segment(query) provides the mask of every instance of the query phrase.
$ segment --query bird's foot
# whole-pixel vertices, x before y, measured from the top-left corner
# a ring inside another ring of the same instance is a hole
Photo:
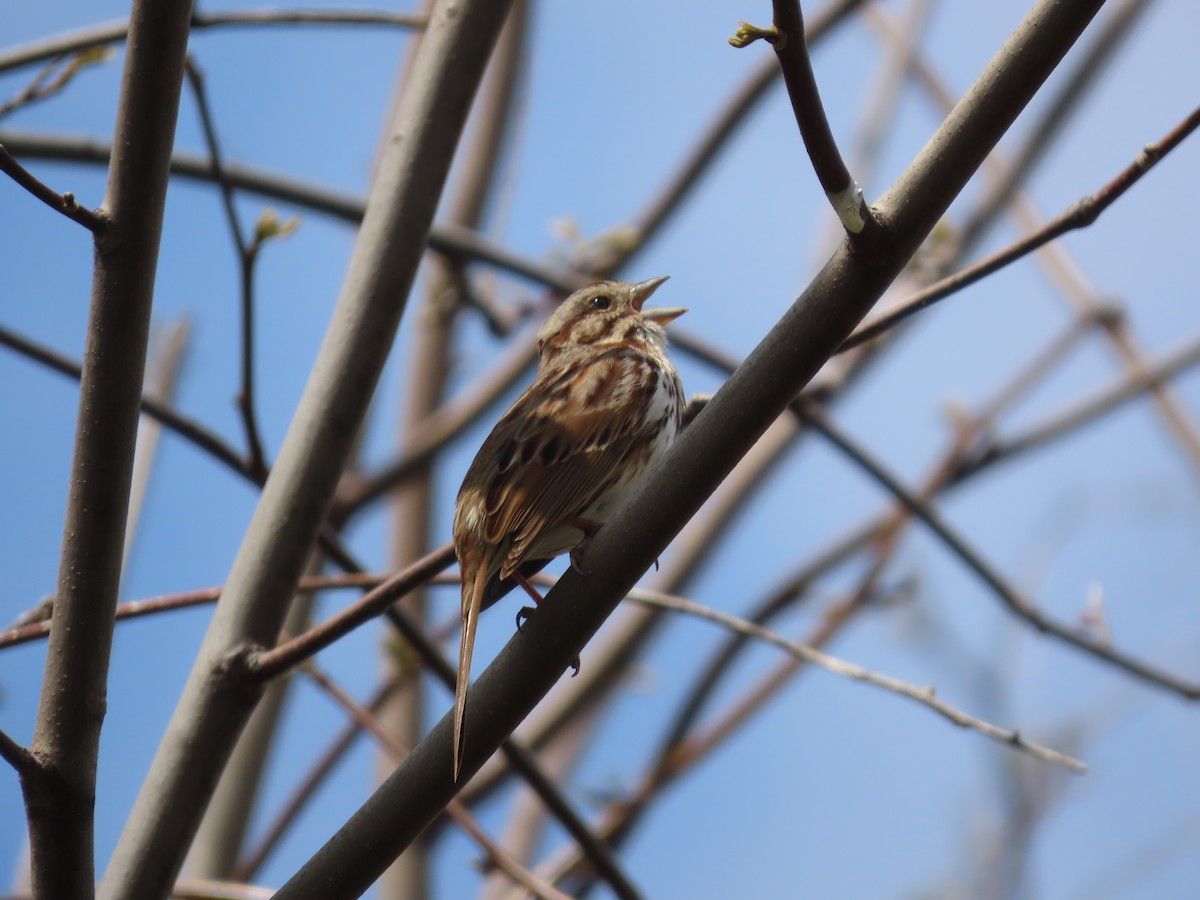
[[[590,578],[592,574],[591,570],[582,565],[580,557],[580,552],[587,541],[586,537],[582,543],[569,552],[570,566],[581,575],[586,578]]]

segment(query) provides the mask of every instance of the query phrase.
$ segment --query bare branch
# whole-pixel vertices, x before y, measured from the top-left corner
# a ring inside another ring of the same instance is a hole
[[[453,563],[455,559],[453,544],[446,544],[405,568],[357,601],[304,634],[272,649],[251,654],[244,661],[245,670],[257,680],[265,681],[278,676],[311,657],[360,625],[380,615],[391,605]]]
[[[788,639],[755,623],[727,614],[687,599],[645,590],[633,590],[627,597],[632,601],[673,610],[710,621],[731,631],[771,644],[806,662],[838,676],[870,684],[924,705],[959,727],[973,730],[1042,761],[1062,766],[1077,774],[1083,774],[1087,768],[1082,762],[1062,753],[1025,740],[1019,731],[1004,729],[957,709],[937,698],[935,688],[931,686],[922,688],[829,655],[812,647]]]
[[[489,837],[464,805],[456,800],[447,804],[446,815],[476,843],[485,855],[486,865],[495,867],[506,874],[514,883],[547,900],[570,900],[565,894],[538,878]],[[359,704],[310,660],[303,665],[302,670],[353,719],[357,727],[369,733],[387,752],[394,762],[400,762],[411,752],[391,735],[372,711]]]
[[[0,758],[9,763],[20,777],[36,776],[38,769],[38,763],[27,748],[17,742],[0,728]]]
[[[955,481],[975,472],[1042,446],[1069,434],[1149,391],[1166,384],[1178,374],[1200,363],[1200,338],[1193,338],[1184,345],[1122,378],[1115,383],[1030,426],[1013,437],[994,441],[955,475]]]
[[[1045,105],[1029,128],[1028,135],[1001,177],[988,186],[986,195],[979,203],[970,221],[965,224],[959,239],[964,247],[974,247],[1002,209],[1009,204],[1018,188],[1044,156],[1054,138],[1066,125],[1090,89],[1096,85],[1104,64],[1133,33],[1136,21],[1149,5],[1148,0],[1121,0],[1100,24],[1097,34],[1085,48],[1054,97]]]
[[[774,24],[770,29],[757,29],[744,22],[740,24],[738,36],[729,40],[735,46],[742,46],[760,37],[769,41],[775,50],[801,134],[819,181],[839,220],[852,239],[871,241],[879,226],[866,203],[861,189],[848,170],[838,149],[823,108],[808,52],[799,0],[773,0]]]
[[[103,888],[104,900],[160,896],[172,883],[219,774],[251,710],[242,680],[227,677],[228,655],[252,644],[266,645],[274,640],[390,350],[471,100],[508,8],[507,2],[455,2],[453,15],[439,15],[437,6],[417,53],[413,76],[394,126],[403,131],[405,139],[389,142],[355,247],[343,290],[308,384],[240,548],[199,656],[112,858]]]
[[[132,619],[216,602],[222,589],[220,585],[128,601],[117,605],[116,620]],[[48,602],[18,617],[18,624],[0,632],[0,650],[36,640],[49,634],[50,628],[49,614],[53,606],[53,597]],[[298,591],[312,591],[333,588],[369,588],[377,586],[389,578],[386,574],[370,573],[356,574],[306,576],[300,580]]]
[[[673,446],[662,463],[583,552],[582,565],[593,572],[589,579],[570,569],[523,628],[476,681],[467,726],[476,737],[464,757],[462,771],[469,777],[546,693],[644,570],[843,340],[900,271],[987,154],[1095,14],[1100,0],[1043,0],[1037,3],[923,152],[879,203],[880,214],[889,221],[888,246],[866,261],[845,242],[805,292]],[[298,897],[299,884],[335,885],[346,892],[369,882],[382,857],[394,855],[419,835],[458,788],[451,777],[451,721],[448,715],[433,729],[420,746],[280,893],[281,898]],[[387,844],[364,846],[366,833]]]
[[[235,247],[240,273],[240,385],[237,401],[247,445],[247,469],[256,478],[265,478],[268,468],[259,431],[254,400],[254,269],[261,240],[256,239],[252,245],[247,243],[236,210],[233,186],[225,172],[219,143],[202,72],[193,60],[188,58],[185,73],[195,99],[212,167],[213,176],[219,186],[227,225]]]
[[[140,411],[244,478],[259,486],[261,485],[249,474],[239,453],[220,437],[197,422],[181,414],[173,408],[150,396],[143,394],[140,399]],[[0,325],[0,346],[5,346],[28,358],[77,381],[82,378],[82,367],[79,362],[17,334]]]
[[[283,805],[258,841],[234,867],[231,876],[234,880],[247,881],[253,878],[336,764],[343,758],[361,732],[359,724],[352,720],[336,735],[305,776],[298,783],[292,794]],[[399,679],[391,678],[381,685],[365,705],[369,712],[376,712],[401,683]]]
[[[151,3],[136,0],[131,17],[134,46],[126,56],[111,165],[106,196],[107,226],[96,232],[92,291],[69,495],[59,568],[59,578],[39,710],[31,750],[43,772],[23,783],[30,827],[31,865],[34,895],[60,898],[93,897],[93,817],[97,753],[102,722],[153,290],[191,7],[190,0]]]
[[[1065,233],[1091,226],[1102,213],[1200,125],[1200,106],[1158,142],[1146,145],[1131,164],[1107,184],[1095,192],[1082,198],[1041,228],[1001,250],[927,287],[864,323],[843,343],[838,352],[845,352],[887,331],[917,312],[975,283],[1029,254]]]
[[[104,48],[93,48],[54,59],[27,87],[11,100],[0,105],[0,119],[17,109],[41,101],[61,92],[81,70],[89,66],[108,59],[111,54]]]
[[[277,10],[247,10],[212,13],[192,12],[192,30],[210,28],[267,25],[317,25],[386,26],[405,28],[423,28],[426,22],[423,16],[383,11],[357,10],[281,9]],[[75,53],[125,40],[128,34],[129,24],[127,20],[118,20],[43,39],[10,49],[0,55],[0,73],[71,53]]]
[[[103,234],[108,224],[104,214],[80,206],[71,192],[59,194],[39,180],[20,164],[4,145],[0,143],[0,170],[7,174],[19,185],[51,208],[83,226],[97,236]]]
[[[903,504],[906,509],[930,528],[945,546],[977,575],[1006,608],[1039,631],[1077,648],[1099,660],[1157,687],[1163,688],[1190,700],[1200,699],[1200,684],[1187,681],[1132,657],[1090,637],[1076,628],[1055,622],[1035,607],[1012,587],[927,504],[911,493],[876,460],[838,429],[814,406],[809,406],[805,413],[806,421],[827,437]]]

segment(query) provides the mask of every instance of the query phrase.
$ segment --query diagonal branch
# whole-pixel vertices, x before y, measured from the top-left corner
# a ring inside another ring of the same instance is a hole
[[[928,286],[863,324],[843,343],[838,352],[845,352],[889,330],[912,315],[1000,270],[1068,232],[1089,227],[1118,199],[1200,125],[1200,106],[1157,142],[1146,145],[1131,164],[1107,184],[1092,194],[1082,197],[1057,217],[1039,229],[998,252]]]
[[[809,405],[804,414],[806,421],[830,440],[859,466],[866,471],[903,505],[911,514],[923,522],[949,550],[973,571],[1008,610],[1041,632],[1079,649],[1099,660],[1157,687],[1163,688],[1190,700],[1200,699],[1200,684],[1185,680],[1117,650],[1105,642],[1095,640],[1076,628],[1063,625],[1046,616],[1013,588],[953,529],[941,518],[931,506],[906,489],[894,476],[843,433],[814,405]]]
[[[87,209],[79,205],[72,193],[59,194],[39,180],[20,164],[4,145],[0,143],[0,170],[11,177],[15,182],[51,208],[85,227],[95,235],[99,236],[104,232],[107,222],[103,213]]]
[[[140,411],[228,468],[256,485],[261,486],[248,472],[239,453],[218,435],[180,413],[174,408],[144,393],[140,399]],[[82,378],[82,367],[79,362],[0,326],[0,344],[52,370],[78,381]]]
[[[478,845],[485,856],[484,864],[504,872],[514,883],[523,887],[535,896],[549,900],[571,900],[565,894],[538,878],[490,838],[463,804],[454,800],[447,806],[446,815]],[[350,716],[357,727],[369,733],[385,750],[393,762],[399,762],[409,755],[409,750],[389,734],[375,712],[360,704],[316,665],[310,662],[303,666],[304,673]]]
[[[468,712],[468,727],[475,736],[462,764],[468,778],[550,689],[634,582],[855,326],[901,270],[988,153],[1084,29],[1101,4],[1099,0],[1044,0],[1036,4],[920,155],[876,206],[888,226],[886,243],[867,259],[844,242],[812,283],[675,444],[664,461],[584,551],[581,563],[591,577],[569,569],[539,609],[474,684],[476,702]],[[346,895],[362,889],[386,863],[421,833],[458,788],[452,777],[451,722],[447,714],[406,761],[315,856],[279,891],[280,900],[302,897],[304,885],[321,884]]]
[[[266,681],[279,676],[312,656],[362,624],[380,615],[391,605],[431,579],[435,575],[451,565],[455,559],[453,544],[446,544],[411,564],[350,605],[303,634],[273,648],[250,655],[243,663],[246,672],[255,680]]]
[[[293,792],[257,841],[233,869],[231,876],[234,880],[249,881],[254,877],[289,829],[297,820],[300,813],[324,782],[333,768],[344,756],[361,733],[361,727],[352,720],[332,739],[326,749],[317,759],[305,777],[298,782]],[[365,708],[373,714],[399,686],[401,679],[391,678],[382,684],[365,704]]]
[[[1083,774],[1087,768],[1082,762],[1058,751],[1025,740],[1018,730],[1004,729],[949,705],[938,698],[934,686],[920,687],[829,655],[810,646],[786,638],[762,626],[687,599],[645,590],[633,590],[628,598],[639,603],[665,608],[710,621],[738,634],[771,644],[796,658],[838,676],[869,684],[924,705],[957,726],[978,732],[1044,762],[1062,766],[1076,774]]]
[[[1141,368],[1071,405],[1036,422],[1012,437],[993,440],[972,460],[962,466],[954,475],[954,484],[968,476],[1065,436],[1145,393],[1165,385],[1178,374],[1200,364],[1200,337],[1194,337],[1183,345],[1155,360],[1145,363]]]
[[[38,763],[29,750],[12,738],[4,731],[0,729],[0,758],[9,763],[21,778],[35,775]]]

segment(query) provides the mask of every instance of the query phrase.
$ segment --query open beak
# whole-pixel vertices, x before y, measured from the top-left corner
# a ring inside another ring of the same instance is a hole
[[[633,292],[632,307],[644,318],[661,325],[665,325],[684,313],[687,309],[681,308],[658,308],[643,310],[642,306],[661,284],[668,280],[668,276],[662,276],[644,281],[633,285]]]

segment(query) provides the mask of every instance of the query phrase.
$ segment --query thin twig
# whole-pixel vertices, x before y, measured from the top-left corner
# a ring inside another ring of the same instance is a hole
[[[766,58],[727,98],[702,134],[689,145],[693,148],[672,176],[641,212],[633,218],[636,240],[622,250],[612,262],[610,270],[629,265],[679,209],[703,175],[710,171],[712,164],[780,77],[779,63]],[[815,46],[863,5],[866,0],[833,0],[813,16],[808,26],[808,42]]]
[[[29,750],[9,736],[6,732],[0,729],[0,758],[9,763],[19,776],[23,777],[37,770],[37,763]]]
[[[34,79],[28,86],[11,100],[0,105],[0,119],[17,109],[46,99],[62,91],[80,71],[86,67],[108,59],[111,54],[105,49],[92,49],[58,57],[53,60]]]
[[[1121,652],[1109,645],[1095,640],[1073,627],[1055,622],[1031,604],[1010,585],[953,529],[927,504],[910,492],[875,459],[836,426],[813,404],[804,411],[805,421],[818,430],[878,482],[912,514],[930,528],[946,547],[975,573],[1007,609],[1039,631],[1077,648],[1103,662],[1157,687],[1165,689],[1189,700],[1200,700],[1200,684],[1188,681]]]
[[[411,13],[399,13],[386,10],[306,9],[264,9],[210,13],[195,13],[192,22],[193,29],[228,26],[273,25],[312,25],[389,26],[410,29],[424,28],[427,23],[426,15]]]
[[[116,616],[118,620],[133,619],[164,612],[184,609],[216,602],[220,595],[221,586],[213,586],[123,602],[117,606]],[[18,624],[0,632],[0,650],[35,640],[49,633],[50,616],[53,598],[18,617]],[[297,591],[312,591],[330,589],[369,588],[376,587],[392,576],[385,573],[351,573],[338,575],[304,576],[298,586]]]
[[[241,455],[218,435],[194,420],[183,415],[173,408],[144,393],[140,401],[140,412],[155,419],[165,427],[245,479],[261,487],[261,482],[253,478],[246,469]],[[82,365],[75,360],[0,326],[0,346],[5,346],[22,355],[78,382],[82,374]]]
[[[1073,433],[1082,427],[1145,393],[1168,383],[1173,377],[1200,363],[1200,337],[1196,337],[1180,347],[1100,390],[1028,427],[1013,437],[995,440],[955,474],[955,483],[964,477]]]
[[[189,56],[185,72],[195,100],[211,163],[213,176],[219,186],[225,218],[233,242],[238,263],[240,280],[240,385],[237,397],[237,403],[247,444],[247,468],[255,477],[264,477],[268,468],[259,431],[254,400],[254,272],[260,244],[257,240],[252,244],[247,242],[236,210],[234,189],[224,169],[221,150],[202,71]]]
[[[1048,97],[1025,133],[1022,144],[1012,156],[1002,176],[988,184],[970,220],[965,223],[958,237],[964,247],[973,247],[981,240],[1002,209],[1007,206],[1018,189],[1045,156],[1055,138],[1067,125],[1090,90],[1100,82],[1100,76],[1107,71],[1105,65],[1133,33],[1136,20],[1150,5],[1149,0],[1121,0],[1112,5],[1111,13],[1098,24],[1096,34],[1080,53],[1052,96]]]
[[[629,592],[628,600],[677,611],[708,620],[736,633],[745,635],[773,645],[810,664],[815,665],[837,676],[867,683],[915,701],[938,713],[957,726],[973,730],[1042,761],[1062,766],[1077,774],[1086,772],[1085,764],[1065,754],[1025,740],[1019,731],[1004,729],[955,708],[937,698],[935,687],[920,687],[839,659],[814,648],[786,638],[757,624],[719,611],[684,598],[639,589]]]
[[[0,170],[7,174],[19,185],[51,208],[83,226],[97,236],[102,235],[107,227],[107,220],[103,213],[85,208],[79,205],[72,193],[59,194],[39,180],[20,164],[4,145],[0,143]]]
[[[862,191],[844,163],[823,108],[808,52],[802,14],[797,0],[773,0],[774,24],[770,29],[757,28],[744,22],[740,23],[738,32],[729,42],[739,48],[761,37],[771,43],[776,53],[801,135],[819,181],[840,222],[851,237],[860,241],[872,238],[879,225],[865,201]]]
[[[1131,164],[1107,184],[1095,192],[1082,198],[1041,228],[1001,250],[923,289],[860,326],[839,348],[839,353],[845,352],[885,332],[917,312],[977,282],[1029,254],[1065,233],[1091,226],[1100,215],[1200,125],[1200,106],[1158,142],[1146,145]]]
[[[378,616],[389,606],[453,563],[455,559],[453,544],[446,544],[405,568],[357,601],[308,631],[272,649],[251,654],[243,661],[247,671],[254,679],[264,681],[274,678],[314,655],[360,625]]]
[[[386,11],[354,10],[283,9],[279,10],[251,10],[208,13],[194,11],[190,22],[193,31],[208,28],[270,25],[315,25],[388,26],[404,28],[423,28],[427,22],[423,16]],[[117,20],[42,39],[10,49],[0,55],[0,73],[64,55],[126,40],[129,20]]]
[[[1094,314],[1097,306],[1102,305],[1095,290],[1072,263],[1062,243],[1047,245],[1039,257],[1050,278],[1077,311]],[[1168,431],[1188,458],[1195,473],[1200,475],[1200,432],[1190,411],[1167,383],[1152,390],[1154,404]],[[1115,316],[1101,316],[1100,320],[1117,355],[1129,370],[1137,370],[1143,365],[1144,355],[1123,319]],[[918,80],[941,109],[948,111],[954,106],[954,98],[945,83],[922,57],[916,56],[912,61],[913,71]],[[1015,196],[1015,218],[1025,231],[1037,230],[1044,222],[1027,190],[1018,190]],[[898,29],[878,4],[867,7],[865,20],[893,35]],[[998,150],[985,165],[986,169],[998,171],[996,178],[1002,180],[1013,167],[1004,161],[1006,156]]]

